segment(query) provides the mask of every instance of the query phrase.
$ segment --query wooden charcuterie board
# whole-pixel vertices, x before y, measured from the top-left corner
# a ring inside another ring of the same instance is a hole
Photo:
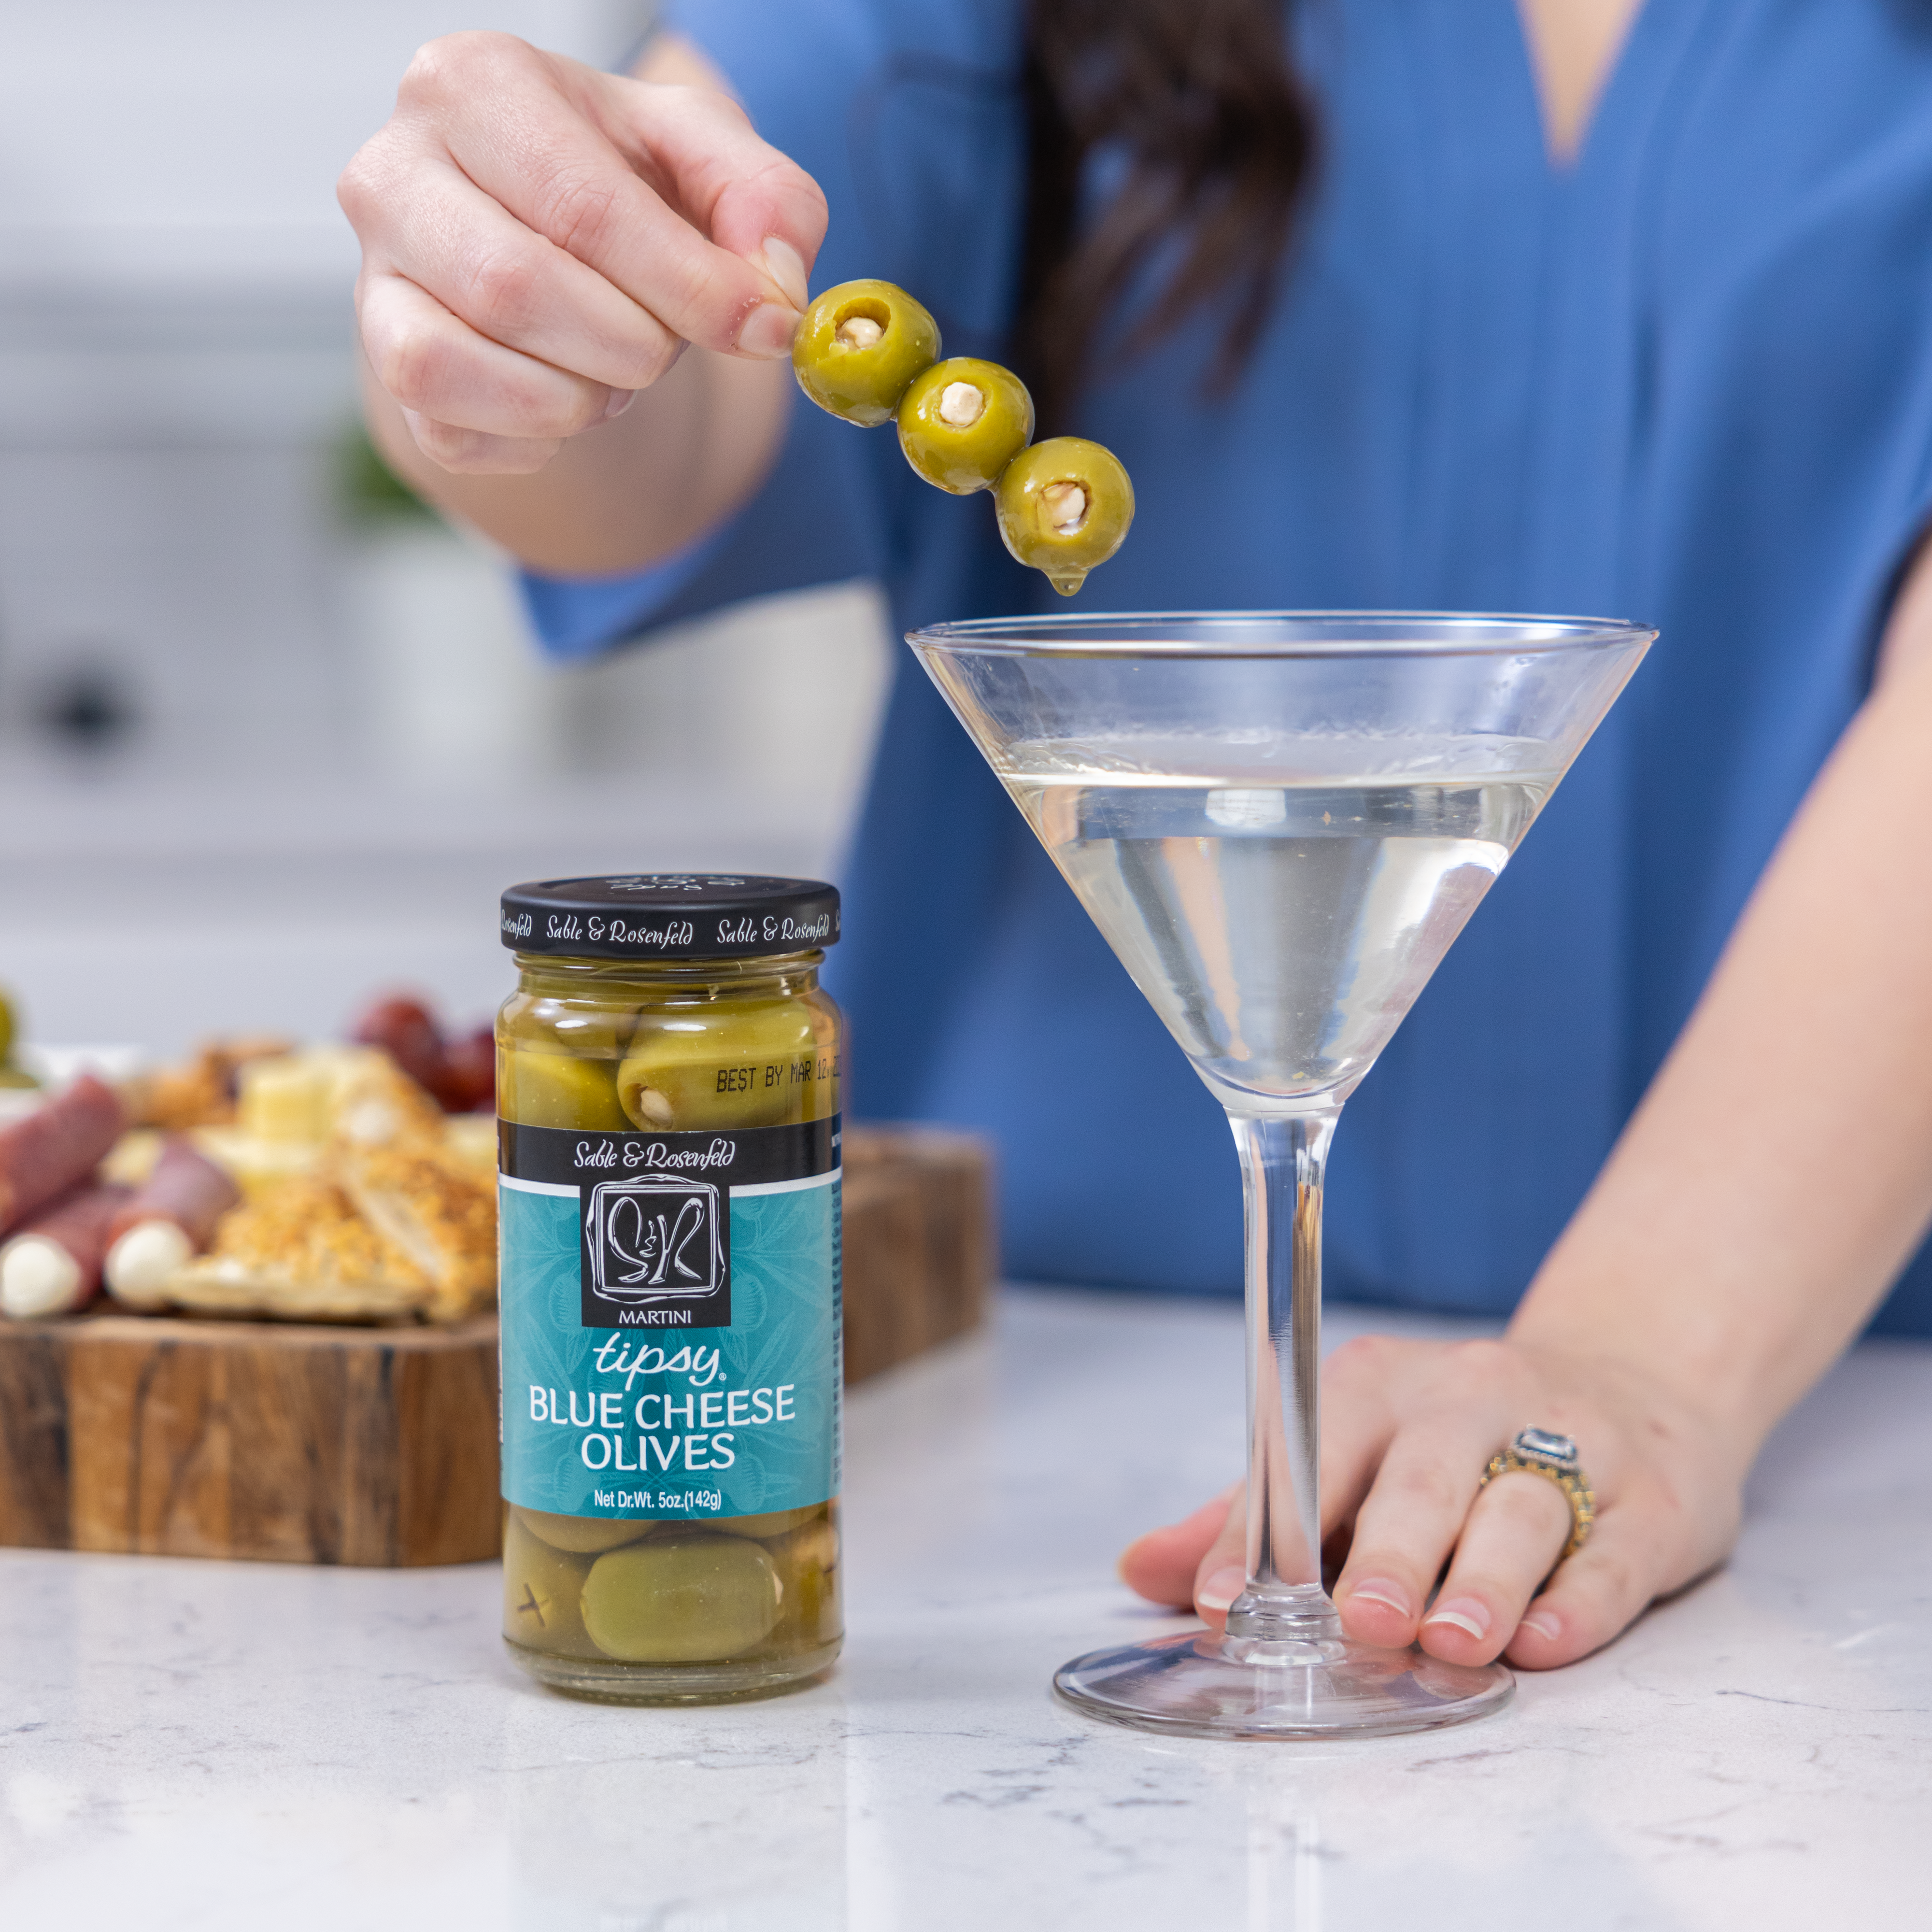
[[[443,1328],[356,1328],[105,1314],[64,1321],[0,1324],[0,1545],[386,1567],[461,1562],[492,1558],[499,1549],[496,1322],[490,1316]],[[860,1381],[970,1329],[984,1316],[994,1259],[990,1162],[980,1142],[935,1130],[850,1128],[844,1140],[844,1300],[847,1382]]]

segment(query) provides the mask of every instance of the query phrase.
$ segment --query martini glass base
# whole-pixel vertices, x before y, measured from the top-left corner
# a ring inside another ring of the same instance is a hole
[[[1504,1665],[1460,1666],[1431,1658],[1417,1648],[1384,1649],[1343,1640],[1320,1644],[1257,1645],[1201,1630],[1167,1639],[1088,1653],[1063,1666],[1053,1678],[1057,1695],[1089,1717],[1160,1733],[1231,1738],[1309,1739],[1390,1735],[1452,1726],[1498,1711],[1514,1695],[1514,1678]]]

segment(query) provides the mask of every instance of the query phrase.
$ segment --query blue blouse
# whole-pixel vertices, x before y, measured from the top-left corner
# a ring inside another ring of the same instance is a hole
[[[775,476],[745,513],[672,566],[619,582],[529,586],[550,648],[576,655],[734,598],[865,574],[884,583],[899,623],[1058,608],[1443,608],[1610,614],[1656,622],[1662,639],[1346,1112],[1334,1155],[1327,1237],[1331,1293],[1450,1310],[1507,1310],[1577,1202],[1688,1014],[1777,838],[1865,692],[1888,597],[1932,505],[1932,8],[1900,0],[1647,0],[1574,166],[1552,166],[1514,0],[1302,0],[1294,31],[1324,129],[1322,169],[1272,321],[1236,394],[1204,398],[1212,320],[1102,382],[1079,406],[1078,428],[1115,449],[1136,478],[1139,514],[1130,542],[1071,607],[1004,556],[986,500],[946,497],[912,476],[890,434],[856,431],[800,400]],[[845,883],[848,936],[830,976],[852,1016],[856,1110],[968,1124],[999,1143],[1007,1271],[1020,1277],[1232,1293],[1240,1280],[1238,1174],[1225,1122],[908,654],[903,653]],[[731,77],[763,134],[817,176],[832,212],[814,286],[871,274],[907,285],[939,316],[949,352],[999,354],[1012,312],[1024,158],[1013,0],[684,0],[674,17]],[[1932,1333],[1932,1253],[1921,1252],[1878,1319],[1882,1330]],[[1830,1039],[1792,1039],[1791,1133],[1804,1135],[1803,1070]]]

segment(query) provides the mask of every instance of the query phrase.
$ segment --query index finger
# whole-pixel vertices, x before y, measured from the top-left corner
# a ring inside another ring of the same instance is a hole
[[[808,301],[807,276],[824,239],[828,218],[825,196],[812,177],[787,156],[763,140],[722,79],[694,50],[680,43],[670,59],[659,58],[653,69],[662,81],[647,100],[620,88],[614,99],[618,109],[648,113],[649,120],[604,127],[616,146],[635,152],[660,193],[718,246],[760,267],[800,309]]]
[[[756,136],[735,102],[707,88],[668,86],[602,75],[492,35],[460,54],[464,92],[486,90],[496,111],[453,116],[447,134],[451,156],[477,185],[529,228],[589,266],[682,338],[722,352],[782,353],[799,310],[764,255],[772,239],[808,261],[823,236],[823,200],[808,176]],[[727,212],[734,248],[719,246],[697,226]]]

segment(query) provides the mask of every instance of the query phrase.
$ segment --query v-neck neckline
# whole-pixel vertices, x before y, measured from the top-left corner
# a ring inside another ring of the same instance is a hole
[[[1547,173],[1559,182],[1574,174],[1582,164],[1604,112],[1634,52],[1647,17],[1655,13],[1660,0],[1638,0],[1588,100],[1573,146],[1567,153],[1558,153],[1552,143],[1552,103],[1545,97],[1534,38],[1522,0],[1507,0],[1520,46],[1522,67],[1536,109],[1537,128]]]
[[[1503,15],[1492,30],[1505,32],[1514,54],[1513,88],[1522,107],[1515,133],[1529,145],[1535,176],[1544,189],[1560,200],[1607,166],[1616,166],[1615,155],[1627,145],[1622,137],[1634,117],[1642,119],[1643,104],[1675,62],[1675,52],[1705,7],[1704,0],[1642,0],[1594,101],[1576,148],[1568,158],[1559,158],[1550,149],[1544,107],[1528,31],[1516,0],[1490,0]]]
[[[1621,512],[1614,502],[1578,502],[1589,481],[1567,458],[1589,426],[1630,415],[1631,346],[1603,340],[1646,273],[1643,226],[1632,211],[1658,184],[1657,132],[1668,123],[1687,46],[1721,20],[1716,0],[1644,0],[1597,104],[1576,160],[1559,168],[1549,158],[1529,50],[1514,0],[1420,0],[1408,20],[1428,29],[1412,38],[1386,0],[1363,0],[1396,47],[1413,47],[1418,200],[1430,326],[1420,338],[1410,527],[1420,576],[1454,586],[1454,602],[1495,594],[1486,579],[1458,578],[1455,559],[1536,555],[1539,530],[1586,521],[1611,532]],[[1495,478],[1495,488],[1467,496],[1444,465],[1474,463]]]

